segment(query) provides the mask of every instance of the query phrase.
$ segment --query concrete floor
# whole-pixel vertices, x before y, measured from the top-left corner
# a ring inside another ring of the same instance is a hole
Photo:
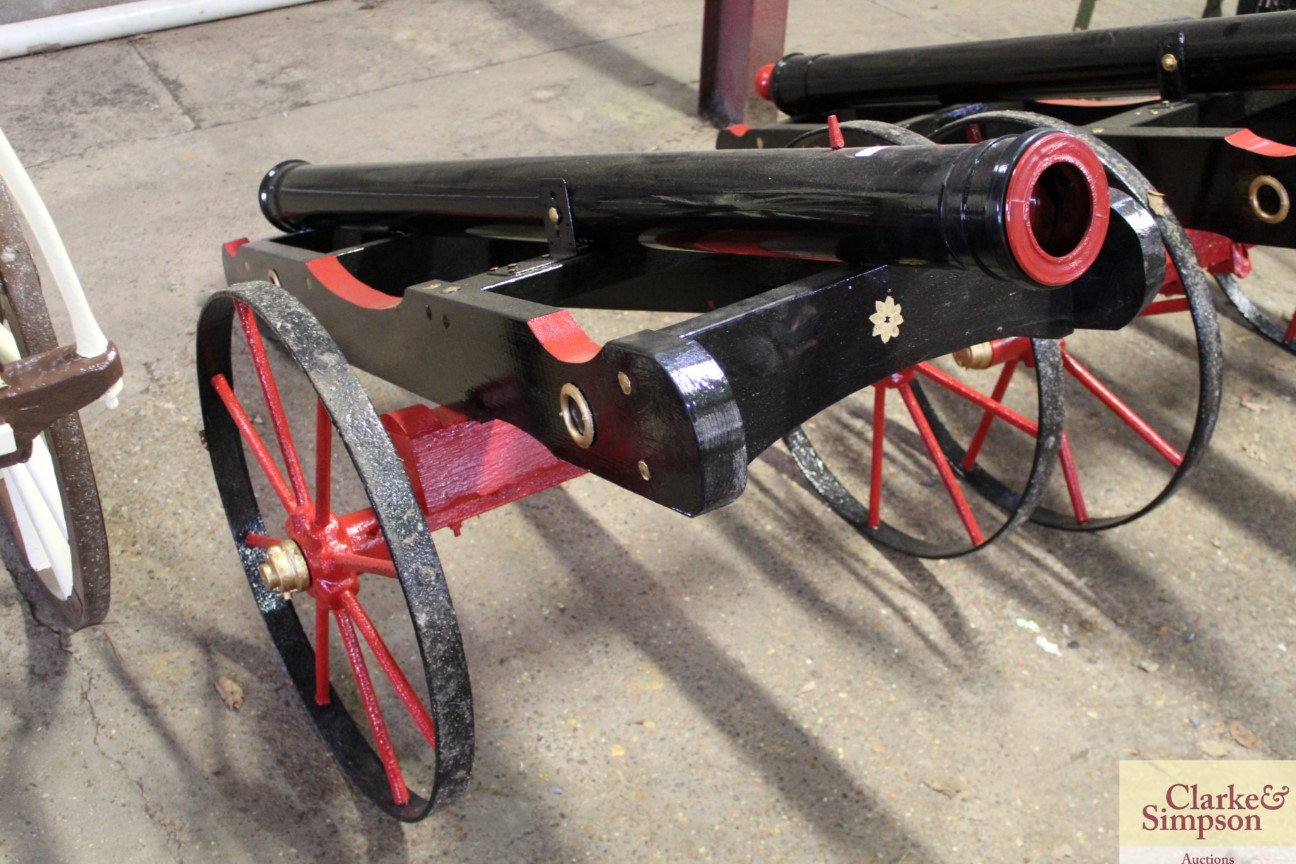
[[[980,554],[942,564],[874,550],[797,484],[779,447],[753,464],[748,492],[731,508],[691,522],[589,477],[471,522],[459,539],[437,535],[464,633],[477,707],[477,764],[469,795],[450,810],[415,826],[391,822],[348,788],[307,723],[245,588],[201,443],[193,369],[193,330],[202,299],[221,285],[220,243],[274,233],[256,210],[255,187],[267,167],[290,156],[320,162],[711,148],[715,132],[694,118],[702,4],[677,0],[438,0],[325,0],[293,9],[0,63],[0,124],[31,169],[129,372],[120,409],[84,411],[113,552],[113,607],[106,623],[64,641],[30,621],[15,589],[0,585],[0,779],[0,859],[16,861],[493,861],[1083,862],[1115,859],[1118,760],[1130,758],[1293,758],[1296,631],[1293,438],[1296,359],[1225,319],[1226,393],[1213,453],[1185,491],[1141,522],[1099,535],[1066,535],[1029,527]],[[853,0],[793,0],[787,49],[842,51],[1067,30],[1072,2],[891,5]],[[1200,0],[1102,0],[1094,27],[1200,12]],[[1256,284],[1278,292],[1296,276],[1290,256],[1257,254]],[[231,712],[213,686],[222,675],[242,685],[247,702]],[[1048,654],[1016,619],[1033,620],[1062,653]]]

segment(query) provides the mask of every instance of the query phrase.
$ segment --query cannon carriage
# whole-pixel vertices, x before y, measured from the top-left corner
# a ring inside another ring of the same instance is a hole
[[[1061,356],[1055,340],[1079,328],[1117,329],[1139,314],[1164,281],[1164,245],[1153,214],[1129,193],[1111,188],[1097,154],[1074,135],[1042,130],[959,146],[877,146],[342,166],[285,162],[268,172],[259,190],[262,210],[283,236],[225,245],[226,290],[208,301],[198,329],[198,374],[207,443],[234,538],[259,607],[309,713],[351,780],[398,819],[416,819],[462,792],[472,764],[471,690],[448,588],[431,533],[588,472],[687,516],[701,515],[734,501],[745,488],[747,464],[812,418],[874,382],[902,376],[916,365],[992,339],[1035,338],[1032,360],[1043,382],[1030,431],[1037,455],[1020,485],[963,507],[981,545],[1028,514],[1059,454]],[[595,342],[571,313],[582,308],[675,313],[675,323]],[[352,366],[422,400],[378,414],[352,372]],[[870,531],[920,552],[957,554],[968,544],[945,548],[880,520]],[[404,598],[409,615],[379,615],[382,592]],[[418,650],[405,654],[423,674],[404,669],[387,628]],[[929,428],[924,439],[934,459],[945,431]],[[350,674],[330,656],[330,642],[340,647]],[[361,640],[383,673],[370,673]],[[419,787],[406,780],[417,768],[427,777]],[[396,720],[417,731],[393,736]]]

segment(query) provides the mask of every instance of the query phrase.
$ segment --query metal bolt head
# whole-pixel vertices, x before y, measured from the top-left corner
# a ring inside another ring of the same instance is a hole
[[[286,540],[281,543],[266,550],[265,560],[258,566],[258,572],[263,585],[269,590],[285,595],[308,588],[312,582],[307,563],[299,547],[291,540]]]
[[[647,463],[643,460],[639,460],[637,464],[638,470],[641,476],[645,481],[649,481],[651,478],[651,472]]]
[[[624,372],[617,372],[617,381],[622,392],[626,395],[630,395],[632,391],[632,382],[628,375]]]
[[[1179,62],[1175,54],[1167,53],[1160,58],[1160,64],[1162,69],[1167,72],[1173,72],[1177,70],[1179,66]]]
[[[989,342],[985,342],[969,346],[954,352],[953,359],[958,366],[967,369],[985,369],[993,365],[993,349]]]
[[[559,222],[560,215],[558,210],[555,206],[548,209],[547,218],[551,223],[556,224]]]

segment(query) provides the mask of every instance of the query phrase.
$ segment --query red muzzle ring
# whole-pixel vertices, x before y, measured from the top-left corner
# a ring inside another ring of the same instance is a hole
[[[767,64],[759,69],[754,80],[754,85],[756,93],[762,98],[767,101],[772,101],[772,80],[775,64]]]
[[[1019,157],[1007,186],[1005,224],[1008,245],[1018,265],[1028,278],[1049,287],[1065,285],[1080,277],[1095,261],[1105,240],[1109,219],[1109,189],[1103,166],[1094,151],[1081,140],[1067,133],[1055,132],[1041,137]]]

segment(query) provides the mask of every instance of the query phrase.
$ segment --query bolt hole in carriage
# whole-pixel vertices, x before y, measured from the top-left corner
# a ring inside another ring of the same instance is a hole
[[[473,764],[473,700],[450,592],[431,534],[588,472],[684,515],[699,516],[737,499],[751,462],[782,439],[825,502],[871,539],[924,555],[959,555],[999,535],[1039,506],[1058,464],[1074,505],[1051,518],[1067,526],[1114,524],[1151,505],[1139,503],[1112,517],[1084,517],[1060,396],[1067,375],[1084,378],[1174,473],[1151,503],[1164,497],[1206,442],[1218,404],[1218,344],[1192,245],[1147,181],[1104,142],[1083,131],[1038,128],[1018,112],[958,125],[950,117],[939,147],[917,130],[875,121],[729,130],[719,151],[336,166],[285,161],[264,176],[261,209],[282,236],[224,246],[227,288],[206,303],[197,330],[198,383],[213,470],[251,590],[307,711],[350,782],[397,819],[414,820],[463,794]],[[1119,330],[1166,302],[1192,311],[1192,447],[1153,446],[1159,433],[1065,349],[1062,340]],[[675,323],[596,342],[575,322],[571,308],[674,313]],[[421,401],[378,414],[352,367]],[[958,378],[964,367],[1000,368],[1000,384],[989,396]],[[827,467],[833,451],[869,467],[863,494],[849,488],[856,474]],[[884,412],[892,391],[908,423],[894,423]],[[1225,243],[1225,267],[1246,260],[1234,244]],[[1006,388],[1015,368],[1033,372],[1027,384]],[[953,517],[941,526],[932,501],[946,501]],[[1173,281],[1188,295],[1158,299]]]

